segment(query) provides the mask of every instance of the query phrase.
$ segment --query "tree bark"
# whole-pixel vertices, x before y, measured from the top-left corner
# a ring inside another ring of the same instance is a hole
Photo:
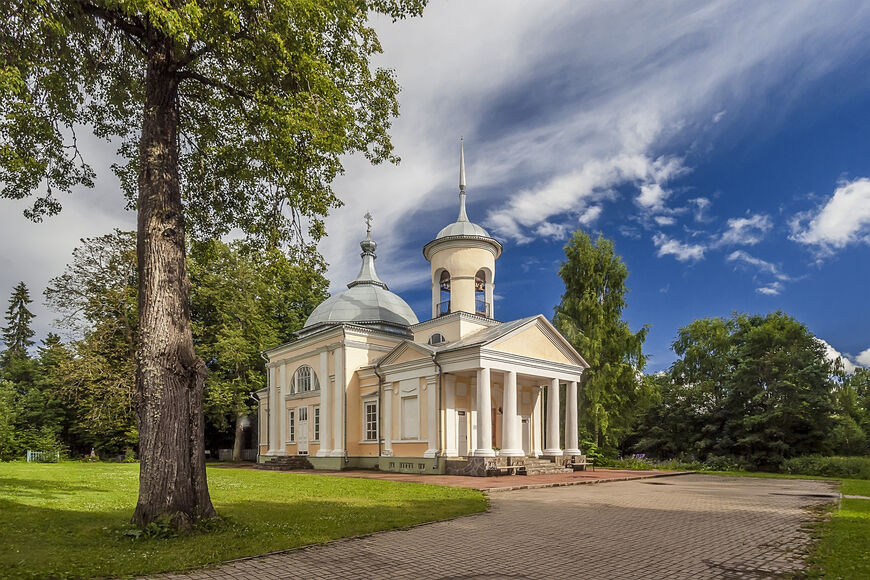
[[[232,455],[232,461],[242,461],[243,438],[245,418],[248,416],[245,411],[240,411],[236,413],[234,443]]]
[[[138,501],[132,522],[143,526],[160,517],[168,517],[176,527],[186,527],[198,519],[217,516],[209,496],[205,470],[203,396],[206,368],[195,352],[192,337],[189,306],[189,281],[186,268],[185,227],[178,172],[178,82],[171,43],[165,42],[149,54],[146,73],[146,90],[140,150],[137,251],[139,274],[139,327],[137,361],[137,415],[140,439],[140,481]]]

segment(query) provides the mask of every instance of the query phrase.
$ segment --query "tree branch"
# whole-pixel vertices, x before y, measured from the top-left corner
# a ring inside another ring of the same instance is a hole
[[[111,25],[127,34],[128,38],[143,54],[146,53],[144,41],[147,33],[145,26],[140,22],[132,22],[124,19],[118,12],[104,8],[83,0],[77,0],[77,3],[84,13],[95,17]]]
[[[253,100],[253,95],[237,88],[217,80],[213,79],[194,71],[186,70],[178,73],[177,76],[180,81],[189,79],[198,81],[205,85],[222,90],[234,96],[244,99]]]

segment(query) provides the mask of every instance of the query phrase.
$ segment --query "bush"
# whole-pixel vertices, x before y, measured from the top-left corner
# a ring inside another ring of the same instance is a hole
[[[800,475],[810,475],[860,479],[870,479],[870,457],[844,457],[840,456],[826,457],[815,455],[811,455],[788,459],[783,462],[780,470],[784,473]]]
[[[741,470],[741,466],[732,458],[723,456],[709,456],[703,463],[705,470],[716,471],[737,471]]]

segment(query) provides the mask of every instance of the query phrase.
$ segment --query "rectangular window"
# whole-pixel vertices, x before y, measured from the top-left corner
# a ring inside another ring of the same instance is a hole
[[[307,421],[308,419],[308,407],[306,406],[302,406],[297,409],[298,413],[298,420],[301,421]]]
[[[320,407],[315,405],[313,409],[314,419],[314,440],[319,442],[320,438]]]
[[[402,439],[419,439],[419,406],[417,397],[406,397],[402,399]]]
[[[288,410],[288,442],[295,442],[295,415],[294,410]]]
[[[377,401],[364,402],[365,431],[364,434],[364,439],[368,441],[373,441],[378,439],[378,410]]]

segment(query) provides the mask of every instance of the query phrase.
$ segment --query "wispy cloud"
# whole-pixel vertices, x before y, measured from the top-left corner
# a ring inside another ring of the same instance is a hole
[[[764,295],[773,296],[779,295],[783,289],[782,283],[778,281],[771,282],[772,283],[756,288],[756,292]]]
[[[765,235],[772,227],[772,222],[769,216],[765,214],[755,214],[748,217],[727,219],[727,228],[716,241],[716,246],[739,245],[754,245],[762,241]]]
[[[712,203],[708,198],[702,197],[687,200],[690,204],[695,206],[694,216],[695,222],[705,223],[713,220],[705,212],[711,207]]]
[[[566,224],[543,222],[537,227],[536,232],[538,236],[548,238],[557,239],[557,240],[566,238],[569,231],[569,226]]]
[[[658,249],[657,256],[662,257],[666,255],[673,255],[677,260],[682,262],[689,261],[697,261],[703,259],[706,248],[702,245],[696,244],[686,244],[670,238],[660,232],[653,236],[653,242]]]
[[[582,225],[587,227],[593,225],[597,221],[600,216],[602,212],[603,207],[599,205],[597,206],[589,206],[586,210],[582,212],[577,221]]]
[[[851,244],[863,243],[870,244],[870,178],[860,178],[841,184],[824,204],[816,210],[798,214],[790,223],[792,230],[791,239],[803,244],[813,246],[821,255],[828,255]]]
[[[787,281],[792,280],[790,276],[782,272],[777,265],[754,256],[742,250],[735,250],[725,258],[727,262],[736,262],[746,264],[757,268],[759,272],[770,274],[781,281]]]

